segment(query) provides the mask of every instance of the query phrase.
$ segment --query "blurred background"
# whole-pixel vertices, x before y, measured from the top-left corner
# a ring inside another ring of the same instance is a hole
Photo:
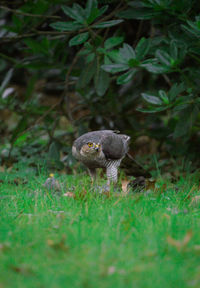
[[[199,167],[200,123],[199,111],[200,103],[200,68],[200,2],[196,0],[149,0],[123,1],[107,0],[69,1],[65,0],[5,1],[1,0],[0,5],[0,164],[1,170],[23,167],[27,169],[36,169],[45,167],[49,170],[67,173],[75,173],[83,168],[71,156],[71,147],[75,138],[90,130],[109,129],[119,130],[131,136],[130,156],[122,164],[127,175],[151,175],[155,177],[159,174],[171,179],[175,179],[184,173],[196,171]]]

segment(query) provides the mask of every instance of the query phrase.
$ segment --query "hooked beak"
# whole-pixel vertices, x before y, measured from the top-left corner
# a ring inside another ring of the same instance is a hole
[[[98,153],[100,147],[98,146],[100,145],[96,145],[95,148],[95,149]]]

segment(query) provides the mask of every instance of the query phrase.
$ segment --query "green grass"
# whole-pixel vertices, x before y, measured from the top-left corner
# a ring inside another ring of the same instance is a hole
[[[128,287],[160,288],[187,287],[200,287],[200,248],[200,213],[199,206],[189,206],[191,199],[187,199],[188,192],[193,196],[198,194],[197,180],[193,177],[183,178],[176,185],[168,184],[163,193],[159,191],[127,197],[112,197],[108,198],[88,193],[84,199],[77,197],[76,199],[48,194],[42,185],[47,177],[42,174],[38,176],[21,170],[18,174],[10,173],[1,174],[0,193],[1,208],[0,221],[0,287],[26,287],[83,287],[87,288]],[[67,188],[63,192],[67,191],[71,186],[75,186],[75,193],[85,190],[89,191],[89,182],[88,177],[68,176],[57,176],[60,182],[65,181]],[[192,236],[184,246],[183,239],[189,230]],[[179,241],[177,245],[167,240],[167,236]],[[23,183],[24,179],[28,183]]]

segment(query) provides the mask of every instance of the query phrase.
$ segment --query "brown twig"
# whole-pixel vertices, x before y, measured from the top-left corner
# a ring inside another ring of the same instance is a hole
[[[68,90],[69,82],[69,78],[72,70],[78,59],[80,55],[80,52],[84,49],[84,45],[76,54],[76,55],[73,60],[71,65],[68,70],[67,75],[66,73],[65,87],[62,98],[64,99],[67,109],[67,115],[70,121],[73,123],[74,119],[73,120],[72,112],[70,108],[70,98],[67,92]],[[119,11],[122,9],[119,9],[122,3],[121,1],[118,6],[108,15],[103,18],[98,22],[94,23],[94,25],[101,22],[109,19]],[[89,31],[93,27],[91,26],[89,27],[87,27]],[[100,33],[100,29],[96,34],[96,36]],[[84,30],[86,29],[81,29]],[[124,9],[124,6],[123,8]]]
[[[140,38],[140,36],[142,29],[143,25],[143,21],[141,21],[140,20],[139,25],[136,35],[134,43],[134,45],[135,47],[137,43],[139,38]]]
[[[95,25],[105,21],[106,20],[108,20],[109,19],[117,13],[123,10],[128,6],[126,5],[124,6],[120,8],[120,7],[123,3],[123,1],[121,1],[113,11],[108,15],[102,18],[98,21],[95,23],[94,23]]]
[[[169,78],[166,74],[162,74],[162,76],[166,82],[169,86],[171,88],[173,84],[172,83]]]
[[[6,43],[21,39],[25,38],[32,37],[40,35],[64,35],[76,33],[81,33],[86,31],[90,31],[91,28],[93,28],[93,26],[102,22],[109,19],[118,12],[124,9],[127,6],[119,7],[121,6],[123,2],[120,2],[118,6],[108,15],[102,18],[98,21],[94,23],[89,27],[86,27],[81,29],[77,31],[36,31],[31,33],[27,33],[19,35],[12,37],[4,37],[0,38],[1,43]],[[57,17],[61,18],[58,16],[45,16],[41,15],[35,16],[38,14],[33,14],[27,13],[25,14],[30,14],[26,16],[42,17],[45,18],[49,17],[53,18]],[[12,11],[17,11],[10,8],[7,8]],[[2,7],[6,8],[8,7],[0,6],[0,8]],[[96,33],[94,34],[98,34],[100,33]],[[23,15],[25,15],[24,13]]]
[[[67,72],[65,82],[65,88],[63,94],[61,98],[56,104],[52,106],[39,118],[37,120],[33,125],[24,131],[23,130],[22,134],[30,130],[36,125],[40,122],[57,106],[61,104],[62,104],[63,100],[65,101],[67,108],[67,115],[70,121],[73,122],[73,117],[70,108],[70,98],[68,94],[69,78],[72,70],[74,66],[78,60],[80,53],[84,48],[84,45],[76,54]],[[34,31],[36,32],[28,33],[12,37],[2,37],[0,40],[5,43],[5,42],[9,42],[28,37],[31,37],[39,35],[60,35],[73,34],[74,32],[70,31],[62,31],[64,32],[56,31]],[[78,31],[74,31],[76,32],[74,33],[79,33],[90,30],[92,26],[102,22],[109,19],[118,12],[124,9],[126,6],[120,7],[123,3],[123,1],[121,1],[115,9],[108,15],[102,18],[98,21],[94,23],[89,28],[87,27],[83,28]],[[19,12],[18,14],[21,14],[26,16],[30,16],[43,17],[43,15],[38,15],[38,16],[28,13],[24,13],[17,10],[11,9],[9,8],[6,10],[14,12]],[[57,16],[46,16],[46,18],[57,18]],[[97,35],[102,31],[100,30],[95,34]],[[0,8],[4,7],[5,9],[8,7],[0,6]]]
[[[8,1],[8,0],[3,1],[5,0],[1,0],[1,4],[4,5],[14,5],[18,4],[19,5],[25,4],[26,0],[15,0],[17,1],[12,0]]]
[[[17,14],[25,16],[34,17],[45,18],[60,19],[62,18],[59,16],[46,15],[34,14],[29,13],[25,12],[23,12],[19,10],[12,9],[8,7],[0,5],[0,9],[1,9],[11,12],[15,14]]]
[[[80,52],[84,49],[84,45],[76,54],[67,72],[65,82],[65,87],[62,97],[62,99],[64,99],[67,109],[67,115],[70,121],[73,122],[74,119],[73,118],[70,107],[70,98],[68,93],[69,79],[71,72],[74,66],[78,60],[79,56],[80,56]]]
[[[145,167],[134,158],[132,156],[130,153],[127,153],[128,158],[132,160],[134,162],[145,171],[149,173],[149,171],[148,170],[144,168]]]
[[[37,32],[29,33],[24,34],[11,37],[4,37],[0,38],[1,43],[3,42],[5,43],[10,42],[21,39],[25,38],[32,37],[40,35],[55,35],[57,36],[62,35],[66,35],[72,33],[69,31],[65,31],[61,32],[57,31],[35,31]]]

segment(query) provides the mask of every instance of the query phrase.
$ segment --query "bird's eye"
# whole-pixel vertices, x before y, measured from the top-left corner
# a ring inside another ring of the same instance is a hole
[[[93,147],[93,143],[89,142],[87,143],[88,147]]]

